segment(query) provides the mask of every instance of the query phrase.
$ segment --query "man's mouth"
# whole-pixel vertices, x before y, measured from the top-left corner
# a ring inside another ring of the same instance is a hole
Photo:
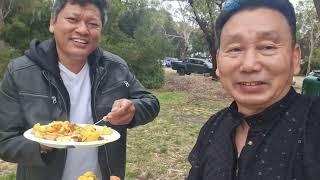
[[[84,39],[76,38],[72,38],[72,42],[73,40],[74,42],[84,44],[88,44],[88,41]]]
[[[238,84],[245,86],[256,86],[266,84],[264,82],[260,81],[256,81],[252,82],[239,82]]]

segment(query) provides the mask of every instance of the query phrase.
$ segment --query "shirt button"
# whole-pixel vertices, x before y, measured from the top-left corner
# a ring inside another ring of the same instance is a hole
[[[252,144],[253,146],[253,142],[252,141],[248,141],[248,143],[247,144],[251,146]]]

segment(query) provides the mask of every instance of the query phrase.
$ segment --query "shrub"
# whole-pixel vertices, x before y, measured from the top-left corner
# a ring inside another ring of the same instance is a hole
[[[19,56],[20,56],[20,55],[19,51],[15,50],[11,48],[6,48],[4,49],[0,49],[0,79],[2,79],[6,68],[10,60]]]

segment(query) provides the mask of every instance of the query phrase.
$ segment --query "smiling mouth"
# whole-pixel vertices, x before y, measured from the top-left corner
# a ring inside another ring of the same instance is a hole
[[[88,41],[83,39],[75,38],[74,38],[71,40],[77,43],[86,44],[88,44]]]
[[[260,81],[257,81],[253,82],[243,82],[237,83],[243,86],[256,86],[265,84],[265,83]]]

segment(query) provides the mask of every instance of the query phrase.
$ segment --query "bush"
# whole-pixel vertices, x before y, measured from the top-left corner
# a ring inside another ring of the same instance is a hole
[[[19,51],[15,50],[11,48],[4,48],[6,49],[1,49],[0,52],[0,79],[2,79],[7,66],[10,60],[15,58],[19,56],[20,56],[20,55]]]
[[[153,64],[146,66],[140,66],[136,64],[132,66],[135,71],[135,74],[140,81],[146,88],[151,89],[156,89],[161,88],[164,84],[164,71],[160,64],[159,63]]]

